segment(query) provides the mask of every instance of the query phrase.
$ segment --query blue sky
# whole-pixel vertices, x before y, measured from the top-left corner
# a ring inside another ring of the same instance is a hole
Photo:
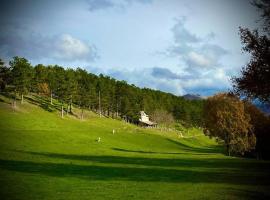
[[[239,26],[255,29],[258,16],[255,8],[246,0],[113,0],[82,0],[78,1],[64,0],[55,1],[45,0],[33,0],[17,1],[11,0],[9,1],[1,1],[0,14],[0,57],[7,61],[14,56],[22,56],[26,58],[33,64],[55,64],[75,68],[80,67],[96,74],[102,73],[120,80],[125,80],[140,87],[148,87],[179,95],[190,93],[206,96],[219,92],[229,90],[231,86],[230,77],[239,74],[240,69],[248,62],[249,56],[242,53],[238,30]]]

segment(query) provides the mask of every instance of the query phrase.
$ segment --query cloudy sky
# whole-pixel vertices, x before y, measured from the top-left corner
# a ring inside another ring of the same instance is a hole
[[[255,28],[258,15],[255,8],[246,0],[76,0],[31,0],[1,1],[0,12],[0,57],[6,61],[15,56],[21,56],[26,58],[33,64],[55,64],[75,68],[80,67],[96,74],[102,73],[141,87],[147,87],[173,93],[177,95],[182,95],[187,93],[198,94],[205,96],[230,89],[230,77],[238,74],[240,69],[248,62],[248,55],[242,53],[238,32],[238,26]]]

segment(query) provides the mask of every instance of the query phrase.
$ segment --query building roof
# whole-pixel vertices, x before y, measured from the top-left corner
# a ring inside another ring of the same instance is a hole
[[[140,118],[139,121],[148,125],[157,125],[157,123],[149,121],[142,121]]]

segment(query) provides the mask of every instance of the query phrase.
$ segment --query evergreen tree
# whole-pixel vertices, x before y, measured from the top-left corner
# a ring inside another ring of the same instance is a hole
[[[9,63],[11,67],[12,84],[14,87],[15,95],[16,97],[16,93],[19,93],[21,96],[21,103],[23,103],[24,99],[24,95],[28,93],[31,87],[31,83],[33,75],[33,69],[30,63],[24,58],[16,57],[15,56],[11,62]]]
[[[32,91],[43,94],[48,95],[49,95],[50,91],[49,92],[48,77],[48,70],[44,65],[40,64],[39,64],[34,67],[34,78],[32,87]]]
[[[65,88],[64,98],[65,100],[68,104],[69,110],[67,107],[67,112],[73,113],[72,112],[72,103],[75,96],[76,96],[77,82],[75,71],[72,69],[68,69],[66,70],[65,71],[65,80],[63,85]]]
[[[182,121],[187,125],[200,125],[202,108],[202,101],[189,101],[171,94],[146,88],[142,89],[134,85],[130,85],[124,81],[118,81],[110,77],[101,74],[98,76],[88,72],[79,68],[77,70],[69,69],[56,65],[52,66],[46,66],[39,64],[33,68],[26,59],[16,57],[10,62],[12,67],[8,68],[1,66],[1,81],[5,79],[6,85],[10,84],[16,92],[23,95],[29,91],[50,96],[51,104],[53,104],[53,97],[57,99],[61,102],[61,114],[63,117],[64,108],[71,113],[72,104],[75,104],[82,108],[81,119],[83,116],[83,109],[87,108],[95,111],[105,116],[120,117],[134,123],[138,123],[139,111],[144,110],[151,116],[158,109],[162,110],[169,113],[173,113],[175,120]],[[8,76],[13,81],[9,81]],[[9,76],[9,71],[12,72]]]
[[[5,90],[7,85],[10,81],[10,67],[9,69],[6,65],[5,67],[4,60],[3,62],[0,58],[0,90],[1,92]]]

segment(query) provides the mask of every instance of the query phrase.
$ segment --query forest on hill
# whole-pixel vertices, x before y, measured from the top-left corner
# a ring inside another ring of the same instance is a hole
[[[98,76],[83,69],[79,68],[76,69],[66,68],[56,65],[51,65],[47,66],[40,64],[33,66],[27,59],[19,57],[15,57],[10,61],[8,67],[2,60],[0,63],[0,75],[1,93],[7,92],[15,100],[16,96],[20,96],[23,103],[23,96],[29,93],[35,93],[52,98],[58,99],[62,104],[63,110],[67,113],[72,113],[72,104],[78,105],[81,109],[88,109],[96,112],[102,115],[117,118],[119,117],[133,123],[137,123],[139,118],[139,111],[143,110],[154,117],[163,114],[164,122],[169,118],[177,121],[187,126],[200,126],[202,123],[202,109],[204,100],[188,100],[182,97],[160,91],[147,88],[140,88],[132,84],[129,84],[125,81],[120,81],[102,74]]]

